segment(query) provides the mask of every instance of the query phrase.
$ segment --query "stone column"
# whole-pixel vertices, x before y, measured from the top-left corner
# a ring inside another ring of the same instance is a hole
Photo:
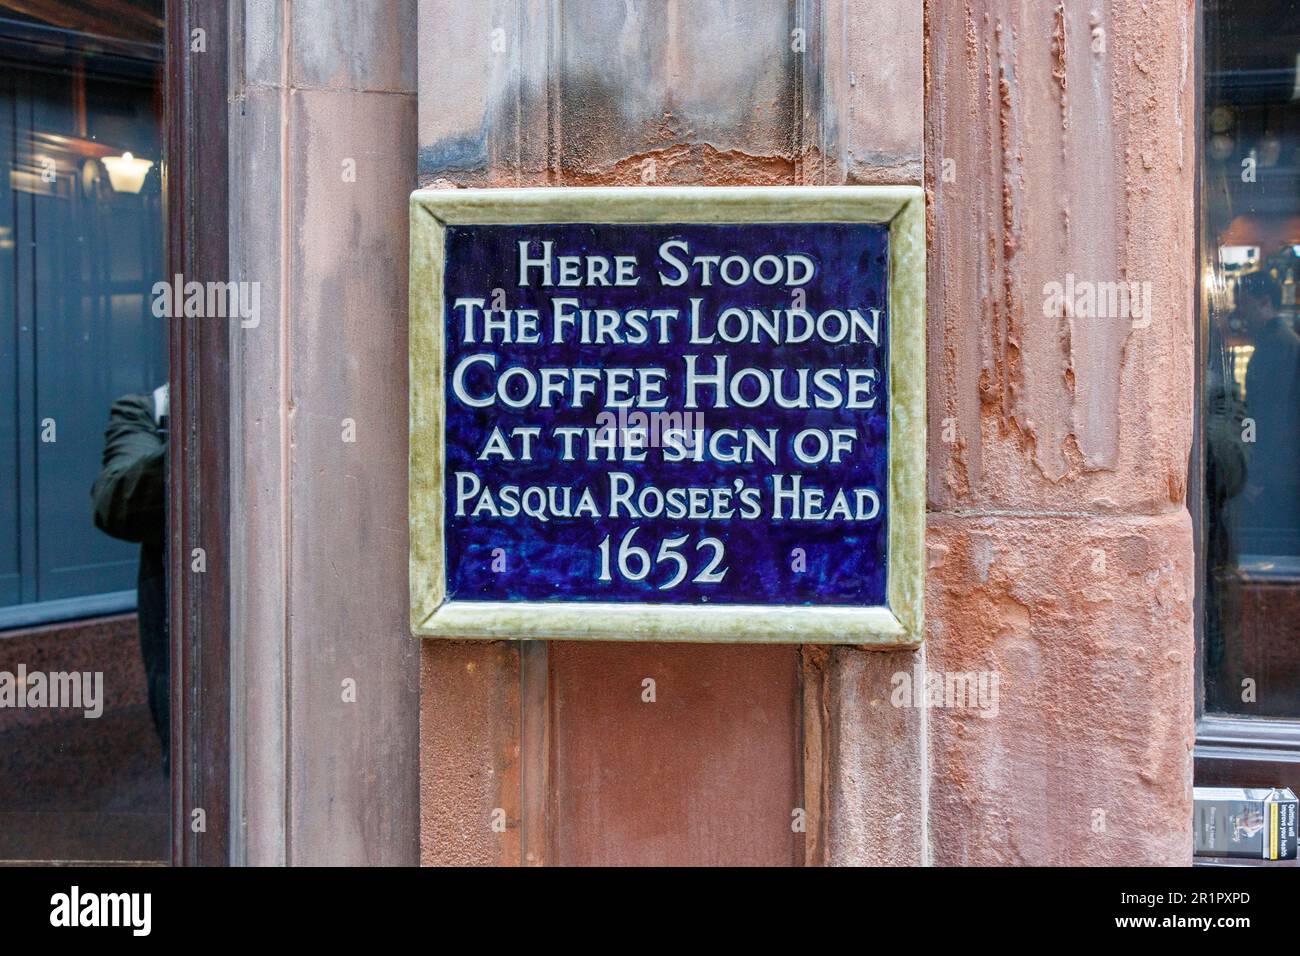
[[[261,283],[261,319],[257,327],[233,330],[232,484],[234,753],[235,862],[253,864],[410,864],[417,859],[417,646],[407,626],[406,385],[407,199],[415,181],[415,4],[409,0],[340,4],[323,0],[232,3],[231,232],[232,278]]]
[[[985,0],[964,6],[928,3],[927,180],[932,193],[929,294],[929,540],[927,668],[940,672],[991,671],[1000,678],[997,717],[937,707],[928,713],[929,857],[935,864],[1189,864],[1194,675],[1193,546],[1186,496],[1193,405],[1195,4],[1188,0],[1085,6]],[[1109,303],[1088,313],[1085,289],[1107,296],[1114,283],[1135,283],[1147,311],[1120,315]],[[1053,282],[1077,294],[1069,310],[1055,296]]]

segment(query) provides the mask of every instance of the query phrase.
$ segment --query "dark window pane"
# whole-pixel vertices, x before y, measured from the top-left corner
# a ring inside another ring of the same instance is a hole
[[[1204,415],[1207,554],[1205,642],[1206,707],[1211,712],[1300,719],[1300,334],[1298,330],[1300,271],[1300,4],[1294,0],[1212,0],[1206,3],[1202,258],[1207,319]]]
[[[111,18],[82,4],[0,4],[0,392],[0,601],[0,859],[164,860],[169,846],[166,597],[162,561],[167,328],[152,312],[152,285],[163,278],[161,22],[161,0],[132,0],[117,5]],[[138,183],[128,173],[144,169],[135,159],[150,163]]]

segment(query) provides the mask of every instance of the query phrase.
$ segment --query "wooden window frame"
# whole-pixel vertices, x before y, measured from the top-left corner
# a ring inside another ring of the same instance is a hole
[[[229,527],[230,467],[230,331],[227,321],[207,318],[175,318],[169,327],[171,431],[169,455],[169,605],[171,648],[172,864],[177,865],[227,865],[230,861],[231,836],[230,553]],[[223,0],[166,0],[165,119],[166,275],[201,281],[227,281],[229,272],[228,45],[230,13]],[[204,30],[204,51],[191,53],[192,30]],[[203,548],[204,570],[192,570],[194,548]]]

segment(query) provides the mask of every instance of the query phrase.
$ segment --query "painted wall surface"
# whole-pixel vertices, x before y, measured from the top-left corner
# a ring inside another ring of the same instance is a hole
[[[236,597],[237,705],[247,723],[240,780],[248,861],[456,863],[1189,863],[1193,686],[1192,545],[1185,481],[1192,420],[1193,0],[1058,6],[1001,0],[802,0],[374,2],[363,17],[326,2],[244,2],[240,94],[231,107],[238,203],[232,250],[242,279],[263,279],[262,326],[238,335],[235,533],[246,589]],[[929,555],[926,645],[915,653],[841,648],[416,642],[406,631],[405,196],[419,185],[924,183],[929,191]],[[1152,283],[1150,321],[1044,314],[1045,286],[1065,280]],[[998,713],[893,705],[898,673],[987,671],[999,676]],[[358,678],[358,704],[337,704],[347,677]],[[343,418],[356,422],[356,444],[339,440]],[[345,158],[356,159],[356,182],[339,178]]]

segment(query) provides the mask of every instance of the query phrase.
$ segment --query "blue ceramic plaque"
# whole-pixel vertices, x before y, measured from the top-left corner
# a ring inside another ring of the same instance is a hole
[[[887,223],[760,223],[447,225],[443,277],[445,459],[443,465],[446,597],[449,601],[881,606],[887,603],[889,428],[889,227]]]

